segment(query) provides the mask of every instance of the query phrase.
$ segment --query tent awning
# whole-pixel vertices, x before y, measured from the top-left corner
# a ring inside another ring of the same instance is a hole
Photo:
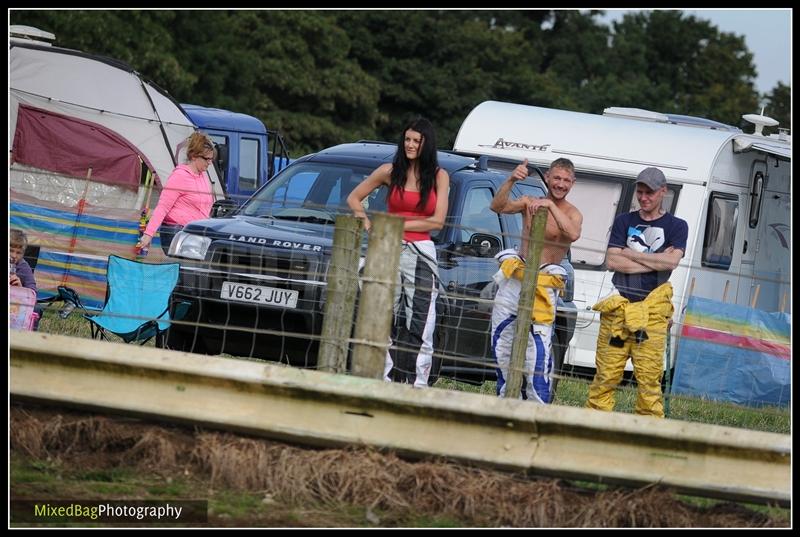
[[[133,189],[138,189],[142,176],[142,162],[148,163],[134,146],[118,134],[101,125],[84,120],[66,116],[38,108],[20,104],[12,149],[14,161],[46,170],[77,177],[86,177],[88,168],[92,168],[92,180]]]

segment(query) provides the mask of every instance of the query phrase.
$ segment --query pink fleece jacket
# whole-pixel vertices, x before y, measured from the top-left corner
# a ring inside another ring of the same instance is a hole
[[[157,205],[144,232],[152,237],[163,222],[167,224],[184,226],[191,221],[208,218],[213,204],[213,199],[210,182],[205,173],[194,174],[188,165],[181,165],[176,167],[168,179],[166,185],[162,191]]]

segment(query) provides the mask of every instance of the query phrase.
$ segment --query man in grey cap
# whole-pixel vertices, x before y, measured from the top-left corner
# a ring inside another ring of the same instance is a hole
[[[640,206],[639,210],[619,215],[614,222],[608,244],[606,262],[608,269],[614,271],[612,282],[618,292],[594,305],[593,309],[601,312],[601,321],[596,354],[596,373],[590,389],[587,407],[607,411],[613,410],[615,389],[621,380],[627,358],[631,358],[638,387],[636,413],[664,418],[661,385],[664,351],[667,333],[673,311],[671,300],[672,290],[669,277],[684,255],[688,234],[688,225],[685,221],[670,214],[662,208],[662,202],[667,192],[667,182],[663,172],[656,167],[647,167],[639,173],[636,180],[636,197]]]

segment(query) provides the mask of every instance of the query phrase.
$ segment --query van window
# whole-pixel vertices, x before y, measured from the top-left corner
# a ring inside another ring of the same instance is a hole
[[[258,168],[259,142],[257,139],[241,138],[239,158],[239,190],[255,190],[257,186],[258,174],[257,172]]]
[[[209,138],[217,145],[228,145],[228,140],[227,136],[220,135],[216,134],[208,134]]]
[[[215,134],[210,134],[208,135],[217,148],[217,158],[221,160],[220,165],[220,169],[218,170],[222,183],[227,185],[227,158],[229,145],[227,136]]]
[[[536,198],[545,196],[545,193],[539,188],[532,185],[525,184],[520,182],[519,181],[516,185],[524,195],[530,196]]]
[[[600,267],[604,262],[609,238],[614,219],[616,215],[623,187],[621,182],[578,177],[567,198],[569,202],[576,206],[583,216],[581,237],[571,245],[571,262],[578,268]]]
[[[511,235],[512,231],[508,231],[512,246],[517,249],[521,247],[521,242],[523,239],[522,235],[524,227],[521,213],[518,213],[510,215],[513,219],[516,227],[515,234]],[[517,181],[516,186],[524,195],[534,198],[541,198],[546,196],[546,192],[539,187]]]
[[[429,232],[433,242],[439,243],[446,238],[446,230],[452,227],[456,217],[451,214],[445,217],[445,224],[441,229]],[[448,187],[448,207],[453,208],[456,200],[455,190],[451,182]]]
[[[471,236],[476,233],[481,233],[495,235],[500,241],[501,237],[501,229],[499,216],[488,208],[493,198],[493,192],[488,188],[473,188],[467,194],[464,203],[461,221],[461,242],[469,242]]]
[[[726,270],[730,267],[733,255],[739,206],[738,197],[732,194],[712,193],[709,201],[702,256],[702,266]]]

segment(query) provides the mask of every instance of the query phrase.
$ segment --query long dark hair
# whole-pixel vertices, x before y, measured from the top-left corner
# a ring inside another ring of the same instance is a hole
[[[422,142],[418,156],[420,200],[417,208],[421,210],[426,206],[431,191],[435,189],[435,183],[436,173],[438,169],[437,148],[434,129],[430,121],[422,117],[418,117],[408,122],[401,133],[393,163],[391,175],[390,193],[395,189],[400,189],[401,196],[405,185],[406,177],[410,162],[406,155],[404,144],[406,131],[411,130],[418,132],[422,135]]]

